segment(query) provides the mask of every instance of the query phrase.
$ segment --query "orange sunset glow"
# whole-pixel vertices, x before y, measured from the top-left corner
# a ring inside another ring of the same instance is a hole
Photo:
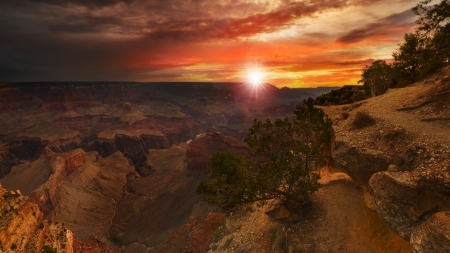
[[[180,0],[164,1],[122,0],[67,0],[61,1],[47,0],[27,1],[2,1],[1,6],[0,32],[3,38],[0,44],[0,67],[1,81],[121,81],[126,80],[147,82],[172,81],[245,82],[267,82],[279,87],[302,87],[339,86],[358,83],[362,67],[376,59],[389,60],[403,38],[404,33],[413,31],[416,18],[411,9],[418,1],[398,0],[393,1],[381,0],[374,1],[354,0],[318,0],[302,1],[280,0],[238,0],[234,1]],[[249,67],[258,63],[258,73],[249,74]]]

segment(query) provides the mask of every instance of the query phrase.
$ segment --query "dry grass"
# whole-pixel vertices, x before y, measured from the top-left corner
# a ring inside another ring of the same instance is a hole
[[[373,125],[376,123],[375,119],[365,111],[361,111],[357,112],[354,119],[352,123],[352,129],[359,129]]]

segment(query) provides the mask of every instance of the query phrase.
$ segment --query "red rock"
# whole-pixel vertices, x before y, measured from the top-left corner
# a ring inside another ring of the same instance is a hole
[[[252,154],[248,145],[233,138],[234,137],[225,136],[220,133],[208,133],[199,135],[192,141],[188,143],[187,153],[186,156],[188,160],[188,170],[203,170],[207,168],[209,160],[212,156],[212,155],[218,151],[227,151],[233,154],[243,156],[249,158],[253,155]]]

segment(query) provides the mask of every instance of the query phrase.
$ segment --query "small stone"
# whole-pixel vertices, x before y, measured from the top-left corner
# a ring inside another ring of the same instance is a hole
[[[391,172],[398,172],[398,166],[393,164],[392,164],[388,166],[388,171]]]

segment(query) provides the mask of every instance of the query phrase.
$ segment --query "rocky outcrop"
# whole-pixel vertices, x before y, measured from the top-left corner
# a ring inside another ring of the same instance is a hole
[[[374,195],[374,200],[380,217],[386,225],[406,240],[411,241],[416,252],[445,252],[445,251],[430,251],[426,250],[439,245],[439,250],[443,250],[440,245],[441,244],[448,248],[449,243],[449,239],[444,235],[448,235],[449,224],[448,212],[443,211],[450,211],[450,200],[448,197],[450,193],[450,174],[423,175],[410,172],[381,172],[374,175],[369,182]],[[438,226],[434,225],[442,224]]]
[[[245,143],[237,141],[237,140],[231,137],[222,135],[223,134],[215,132],[217,133],[207,133],[199,135],[192,141],[188,143],[187,153],[186,153],[188,168],[188,170],[199,170],[201,171],[207,168],[209,160],[215,152],[220,151],[227,151],[231,153],[236,155],[240,155],[248,158],[252,156],[251,150]]]
[[[22,196],[20,191],[9,191],[0,186],[0,211],[2,215],[0,217],[0,252],[11,250],[14,252],[41,252],[43,248],[49,248],[56,249],[57,252],[62,252],[73,253],[73,235],[71,231],[66,229],[63,224],[50,223],[44,219],[44,215],[39,209],[37,205],[30,203],[28,197]]]
[[[329,105],[337,105],[348,104],[363,100],[369,98],[368,91],[365,90],[363,86],[358,86],[346,85],[339,89],[333,90],[328,93],[321,95],[316,98],[314,104],[324,106]]]
[[[333,160],[335,167],[336,167],[344,172],[357,182],[367,187],[369,186],[369,181],[373,174],[383,171],[387,171],[392,159],[391,157],[378,150],[368,149],[364,149],[356,147],[352,147],[348,144],[344,142],[339,141],[335,143],[333,153]]]
[[[411,235],[411,243],[413,248],[415,252],[420,253],[439,253],[450,252],[450,212],[440,212],[434,214],[416,228],[413,231]]]
[[[156,132],[152,134],[150,132],[137,135],[139,136],[134,136],[121,131],[112,131],[112,134],[108,135],[102,135],[88,146],[86,150],[93,151],[97,151],[102,157],[107,157],[118,151],[122,152],[133,164],[138,172],[143,176],[147,176],[151,174],[152,170],[146,163],[148,151],[150,149],[164,149],[170,147],[171,143],[164,135]]]
[[[47,148],[43,157],[33,162],[18,168],[16,176],[8,175],[8,188],[12,189],[17,188],[28,191],[31,202],[37,204],[44,214],[46,219],[52,222],[64,223],[80,240],[92,235],[106,239],[110,224],[115,212],[116,204],[123,196],[127,185],[127,174],[135,170],[119,151],[104,159],[95,152],[85,153],[81,148],[68,153],[55,154]],[[46,180],[43,184],[32,190],[26,182],[35,171],[42,172],[47,169],[50,173],[47,179],[37,177],[36,181]]]

